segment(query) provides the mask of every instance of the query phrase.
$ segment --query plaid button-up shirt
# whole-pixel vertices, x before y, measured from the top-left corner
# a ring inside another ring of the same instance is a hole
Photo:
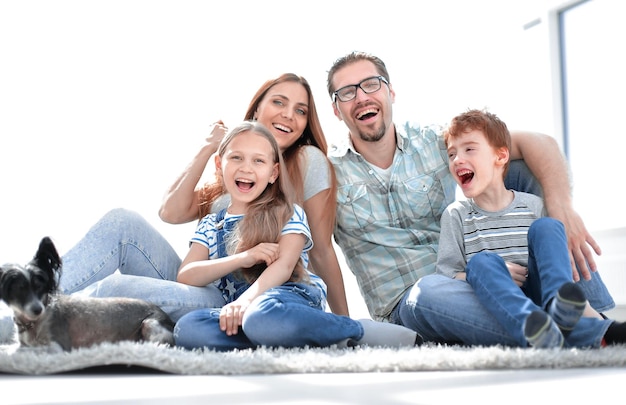
[[[447,151],[440,130],[427,127],[421,128],[408,123],[401,127],[396,126],[397,147],[388,182],[355,151],[351,142],[342,150],[335,150],[330,157],[336,170],[338,182],[337,223],[334,236],[346,259],[348,265],[355,276],[370,313],[375,320],[386,320],[405,292],[425,275],[434,273],[436,265],[441,213],[454,200],[456,185],[448,169]]]

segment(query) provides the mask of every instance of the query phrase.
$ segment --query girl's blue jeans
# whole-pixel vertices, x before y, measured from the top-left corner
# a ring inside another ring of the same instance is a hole
[[[290,282],[270,289],[255,299],[246,311],[238,334],[229,336],[219,329],[220,308],[198,310],[184,316],[177,322],[174,332],[176,345],[190,349],[203,347],[219,351],[254,348],[262,346],[271,347],[323,347],[333,345],[347,339],[360,340],[364,334],[362,325],[357,321],[345,316],[335,315],[324,310],[321,291],[318,287],[308,284]]]

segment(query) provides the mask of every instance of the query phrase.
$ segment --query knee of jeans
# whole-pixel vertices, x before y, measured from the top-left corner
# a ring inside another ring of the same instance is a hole
[[[284,305],[281,301],[271,298],[266,298],[252,303],[245,312],[242,322],[242,329],[250,341],[257,345],[264,345],[268,346],[279,345],[284,342],[284,337],[291,333],[289,329],[291,325],[285,321]]]
[[[562,223],[558,220],[550,217],[543,217],[534,221],[529,228],[528,233],[529,239],[533,239],[536,234],[543,234],[543,233],[556,228],[559,231],[564,233],[564,227]]]
[[[468,278],[477,274],[482,271],[488,271],[494,267],[494,266],[503,262],[503,260],[500,256],[496,254],[491,252],[487,252],[483,251],[476,254],[468,261],[466,268],[466,275]]]
[[[145,222],[145,219],[138,213],[134,211],[124,208],[114,208],[109,211],[103,216],[102,221],[113,223],[123,224],[125,228],[132,227],[132,224]]]
[[[253,329],[258,325],[268,324],[280,319],[282,317],[281,308],[283,303],[278,300],[262,296],[253,301],[245,311],[242,321],[242,326],[246,331],[246,328]]]

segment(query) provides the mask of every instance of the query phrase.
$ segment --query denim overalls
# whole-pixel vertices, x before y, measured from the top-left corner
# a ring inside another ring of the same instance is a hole
[[[250,287],[250,284],[242,278],[233,276],[233,272],[221,278],[218,287],[221,292],[226,304],[233,302],[244,292]],[[224,220],[226,209],[222,209],[217,213],[216,220],[216,228],[217,250],[218,258],[222,258],[227,257],[225,235],[233,230],[238,221],[233,221],[227,222]]]

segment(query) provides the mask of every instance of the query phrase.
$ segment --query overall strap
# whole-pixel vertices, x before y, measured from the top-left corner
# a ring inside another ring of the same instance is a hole
[[[218,286],[226,303],[230,303],[240,296],[249,286],[249,284],[243,280],[240,280],[234,277],[232,273],[220,278]],[[226,209],[221,209],[216,215],[216,228],[217,252],[219,258],[227,257],[225,238],[226,228],[224,219],[226,213]]]
[[[222,258],[227,256],[226,247],[224,239],[225,232],[224,227],[224,220],[226,212],[226,208],[220,210],[216,215],[216,229],[217,249],[218,257]]]

